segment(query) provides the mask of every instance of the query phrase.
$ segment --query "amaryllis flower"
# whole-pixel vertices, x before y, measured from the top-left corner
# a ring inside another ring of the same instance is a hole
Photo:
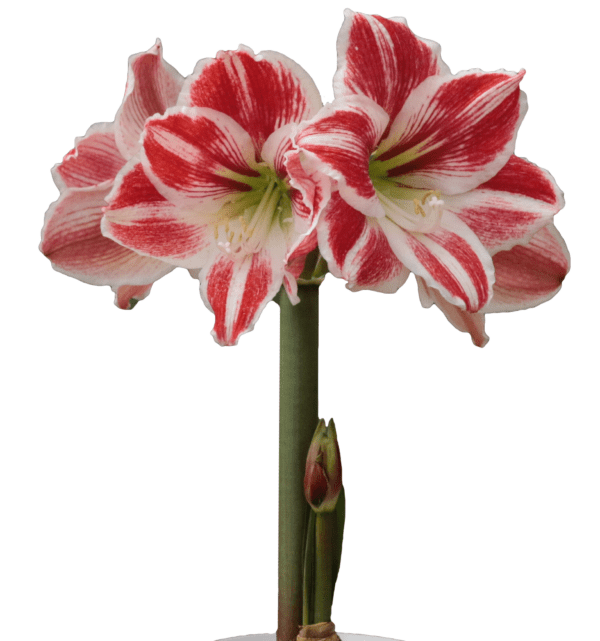
[[[565,243],[554,225],[550,223],[544,228],[537,232],[527,244],[514,246],[511,250],[497,252],[493,257],[496,278],[492,300],[479,312],[471,313],[451,304],[441,296],[439,292],[428,287],[422,278],[417,278],[421,302],[424,307],[429,307],[435,304],[455,327],[461,331],[469,333],[474,344],[480,347],[485,346],[489,339],[485,331],[485,313],[517,311],[534,307],[551,299],[559,291],[570,266],[570,257]]]
[[[491,255],[528,242],[562,206],[562,195],[547,172],[513,155],[517,131],[526,109],[525,97],[518,87],[524,73],[471,71],[452,75],[441,59],[439,45],[414,36],[403,19],[347,13],[338,41],[338,69],[334,79],[335,100],[303,128],[296,137],[299,158],[305,170],[325,181],[332,180],[338,188],[318,224],[319,248],[334,275],[346,279],[351,290],[369,289],[386,292],[397,291],[411,271],[447,302],[471,314],[481,309],[492,299],[495,269]]]
[[[220,52],[215,59],[201,60],[185,83],[176,107],[146,121],[141,152],[120,172],[103,219],[103,234],[143,255],[154,257],[171,264],[199,270],[201,296],[216,317],[213,335],[220,344],[234,345],[241,334],[251,329],[262,310],[284,284],[292,301],[297,301],[296,277],[302,272],[303,257],[316,246],[316,236],[312,232],[319,212],[327,196],[327,187],[319,191],[298,164],[291,179],[287,155],[298,123],[315,115],[322,103],[313,82],[302,68],[281,54],[267,51],[257,55],[243,46],[238,51]]]
[[[173,265],[140,255],[115,243],[102,235],[100,224],[106,197],[113,187],[116,176],[129,159],[136,154],[140,146],[140,138],[146,119],[155,114],[162,114],[169,107],[175,104],[183,83],[183,77],[172,67],[163,60],[161,43],[157,40],[156,44],[146,52],[131,56],[125,95],[114,122],[93,124],[84,136],[76,140],[75,146],[53,170],[53,178],[60,191],[60,198],[47,210],[40,249],[52,262],[55,269],[90,284],[99,285],[110,285],[115,293],[115,305],[126,310],[148,295],[154,282],[174,269]]]

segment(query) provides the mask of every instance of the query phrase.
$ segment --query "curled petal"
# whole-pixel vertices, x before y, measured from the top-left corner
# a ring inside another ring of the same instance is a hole
[[[149,294],[153,284],[148,285],[140,285],[136,286],[126,285],[117,287],[113,285],[112,289],[115,294],[115,305],[121,309],[128,310],[132,309],[138,302],[146,298]]]
[[[423,278],[417,277],[418,288],[420,300],[423,307],[428,308],[435,304],[444,314],[449,322],[458,330],[470,334],[473,344],[479,347],[483,347],[488,343],[489,338],[485,331],[485,314],[481,312],[471,313],[459,308],[449,302],[436,290],[427,286]]]
[[[221,207],[224,201],[232,196],[252,190],[249,179],[260,177],[254,159],[254,149],[249,135],[230,117],[211,109],[178,107],[167,111],[165,115],[149,119],[146,124],[141,159],[144,171],[160,193],[172,202],[181,204],[192,203],[202,213],[213,213]]]
[[[263,250],[254,254],[250,254],[239,260],[233,260],[220,252],[216,252],[213,259],[200,273],[200,291],[205,304],[215,313],[215,324],[211,334],[220,345],[235,345],[242,334],[251,330],[266,305],[275,295],[282,285],[284,268],[283,257],[269,251]]]
[[[535,235],[526,246],[517,245],[510,250],[497,253],[493,258],[496,278],[490,303],[480,312],[470,313],[453,305],[441,296],[439,292],[427,285],[423,279],[417,278],[421,303],[425,308],[435,304],[458,330],[469,333],[475,346],[483,347],[489,339],[485,331],[485,313],[515,311],[534,307],[550,299],[560,290],[562,282],[569,270],[569,255],[565,243],[553,224],[550,224]]]
[[[482,308],[491,298],[494,279],[494,271],[491,257],[474,234],[460,219],[448,212],[443,212],[438,228],[428,233],[407,232],[387,218],[378,221],[386,235],[389,243],[396,256],[416,275],[422,277],[429,286],[439,290],[445,298],[466,311],[475,312]]]
[[[113,184],[104,183],[100,186],[66,190],[47,212],[40,249],[50,260],[55,268],[61,272],[90,284],[98,285],[125,286],[142,285],[146,287],[171,271],[173,267],[161,261],[141,256],[103,236],[101,232],[102,209],[106,205],[105,198]]]
[[[177,207],[167,200],[157,191],[144,172],[141,163],[132,159],[118,178],[113,189],[107,199],[109,206],[105,209],[102,224],[102,231],[104,235],[140,254],[155,257],[174,265],[197,269],[203,265],[207,248],[210,244],[210,231],[199,221],[195,211]]]
[[[303,235],[309,232],[314,226],[313,221],[322,207],[323,198],[318,183],[314,183],[300,165],[294,147],[292,137],[298,126],[294,124],[289,124],[277,130],[268,138],[263,147],[261,155],[263,161],[275,170],[279,178],[289,178],[290,186],[289,195],[292,205],[296,233]],[[289,160],[290,154],[293,154],[292,161]],[[289,164],[292,171],[287,170]]]
[[[513,155],[507,163],[494,178],[467,193],[444,198],[446,208],[454,213],[472,229],[488,250],[492,253],[509,249],[516,244],[524,244],[540,229],[547,225],[553,217],[564,205],[563,194],[550,174],[527,160]]]
[[[350,206],[335,191],[318,225],[319,246],[323,256],[327,261],[331,272],[337,277],[347,280],[347,287],[354,292],[365,289],[387,293],[394,293],[406,280],[410,272],[400,261],[392,250],[386,237],[377,220],[370,219]]]
[[[570,268],[570,257],[565,242],[553,224],[549,224],[541,230],[525,245],[516,245],[510,250],[496,253],[493,258],[496,275],[493,298],[483,311],[490,313],[514,311],[534,307],[550,299],[560,290],[562,283]]]
[[[77,188],[94,186],[109,180],[113,180],[126,161],[116,145],[114,123],[98,123],[91,126],[84,136],[76,139],[74,149],[67,153],[61,163],[55,166],[52,170],[53,179],[60,190],[73,187]]]
[[[296,136],[296,143],[301,152],[302,164],[308,173],[320,172],[336,181],[341,196],[353,207],[366,215],[379,218],[385,215],[369,174],[369,164],[371,153],[375,150],[388,122],[387,114],[373,101],[363,96],[355,96],[350,98],[337,100],[323,108],[316,117],[302,128]]]
[[[305,237],[299,245],[291,254],[286,261],[283,283],[289,298],[293,305],[297,304],[300,300],[297,293],[298,289],[298,285],[297,280],[304,270],[306,261],[308,254],[317,248],[317,233],[314,229],[309,235]]]
[[[319,93],[312,79],[297,63],[277,52],[265,51],[255,55],[251,49],[241,46],[238,51],[220,51],[216,57],[202,60],[197,64],[193,73],[186,81],[179,99],[178,105],[209,108],[228,115],[250,134],[258,154],[269,136],[279,128],[289,123],[298,123],[315,115],[322,105]]]
[[[155,45],[146,52],[131,56],[129,60],[127,85],[123,102],[115,118],[116,142],[123,157],[129,159],[140,149],[145,120],[156,114],[162,114],[170,107],[176,104],[184,79],[176,70],[163,60],[161,43],[158,38]]]
[[[388,137],[379,148],[377,158],[387,170],[387,177],[397,177],[406,186],[438,190],[447,195],[462,193],[475,188],[498,173],[513,153],[518,128],[526,110],[525,96],[519,89],[519,83],[524,74],[501,71],[490,73],[474,70],[451,76],[432,76],[426,79],[410,96],[393,123]]]
[[[441,60],[439,44],[421,39],[414,35],[403,18],[386,19],[379,16],[372,16],[345,10],[345,19],[338,37],[338,69],[334,77],[334,91],[336,97],[360,94],[367,96],[384,109],[392,122],[400,111],[410,93],[429,76],[449,72],[446,66]]]

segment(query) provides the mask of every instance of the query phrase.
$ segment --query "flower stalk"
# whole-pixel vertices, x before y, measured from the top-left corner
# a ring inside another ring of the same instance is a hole
[[[279,297],[280,311],[280,432],[279,467],[279,581],[277,641],[291,641],[295,639],[302,623],[303,601],[303,565],[306,528],[310,509],[305,499],[303,488],[306,460],[314,429],[318,421],[318,285],[301,285],[297,286],[300,303],[294,306],[283,291]]]

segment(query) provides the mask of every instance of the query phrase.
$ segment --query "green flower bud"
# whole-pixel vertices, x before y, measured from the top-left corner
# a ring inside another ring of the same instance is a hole
[[[316,513],[329,512],[334,511],[342,486],[342,470],[340,453],[335,426],[332,419],[327,426],[321,418],[314,434],[307,457],[304,484],[305,497]]]

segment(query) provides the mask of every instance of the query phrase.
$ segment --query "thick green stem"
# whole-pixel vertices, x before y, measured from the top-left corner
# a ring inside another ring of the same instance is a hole
[[[296,637],[302,623],[303,601],[303,571],[304,537],[309,507],[304,495],[303,484],[307,454],[318,420],[318,285],[299,285],[298,292],[301,302],[295,306],[291,305],[286,294],[282,291],[279,298],[280,308],[280,435],[279,458],[279,588],[277,641],[290,641]]]

